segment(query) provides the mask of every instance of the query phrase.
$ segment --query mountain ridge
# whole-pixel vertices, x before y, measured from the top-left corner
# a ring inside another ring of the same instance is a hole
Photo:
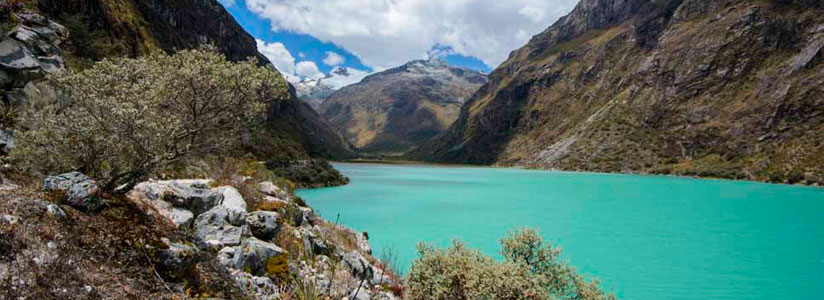
[[[669,174],[748,179],[766,181],[824,183],[824,163],[813,154],[822,150],[822,68],[823,22],[816,12],[822,5],[815,1],[698,1],[582,0],[573,11],[516,51],[490,75],[490,83],[482,87],[463,107],[459,119],[443,134],[427,142],[409,157],[437,162],[487,164],[581,171]]]
[[[461,104],[487,79],[484,74],[464,68],[452,66],[442,60],[430,59],[412,61],[401,66],[366,76],[359,83],[347,86],[334,92],[320,105],[319,110],[326,119],[343,133],[347,140],[357,147],[367,152],[396,155],[411,150],[419,143],[437,134],[449,126],[456,117]]]

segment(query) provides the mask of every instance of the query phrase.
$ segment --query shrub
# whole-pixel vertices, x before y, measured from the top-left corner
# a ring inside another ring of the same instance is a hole
[[[255,60],[237,63],[227,62],[225,57],[208,48],[196,50],[188,50],[172,55],[157,52],[137,59],[124,58],[100,61],[90,68],[80,72],[67,70],[49,76],[49,81],[72,98],[70,103],[54,103],[42,109],[25,112],[21,123],[26,129],[19,134],[17,146],[11,155],[20,166],[51,173],[78,170],[106,183],[104,190],[110,191],[120,184],[135,184],[156,170],[187,157],[218,152],[238,146],[243,135],[264,119],[267,101],[283,98],[287,88],[280,75],[271,67],[258,67]]]
[[[419,256],[412,264],[408,278],[407,299],[593,299],[613,299],[613,295],[606,295],[600,288],[597,280],[588,282],[571,267],[559,260],[561,251],[545,243],[537,231],[529,229],[510,232],[507,237],[501,240],[503,261],[497,261],[477,250],[469,249],[463,242],[455,241],[451,247],[440,249],[428,244],[420,244],[418,248]]]
[[[285,178],[295,183],[302,188],[314,188],[323,187],[344,185],[349,183],[349,179],[333,167],[328,161],[320,159],[287,160],[279,159],[271,159],[267,161],[266,166],[270,169],[279,177]]]

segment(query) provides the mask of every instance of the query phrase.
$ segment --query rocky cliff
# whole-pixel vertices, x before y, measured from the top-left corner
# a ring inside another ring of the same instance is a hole
[[[666,1],[627,0],[582,0],[573,11],[516,51],[490,75],[490,81],[463,106],[459,119],[445,134],[428,142],[415,156],[432,161],[508,165],[540,168],[607,172],[656,173],[751,179],[766,181],[824,183],[824,160],[820,154],[824,148],[824,22],[821,1],[670,0]]]
[[[39,9],[66,26],[70,34],[64,48],[69,66],[78,68],[102,58],[114,56],[137,56],[160,49],[166,51],[196,48],[205,45],[213,45],[230,60],[244,60],[250,57],[256,58],[263,64],[269,64],[268,60],[258,52],[255,40],[233,18],[217,0],[43,0],[39,2]],[[284,157],[271,157],[275,159],[290,159],[312,157],[331,159],[345,159],[355,155],[350,147],[332,127],[307,105],[297,100],[294,91],[290,100],[277,103],[273,108],[266,134],[270,135],[266,144],[269,149],[252,149],[259,153],[274,155],[285,153]],[[290,149],[280,152],[272,150]]]
[[[241,27],[217,0],[39,0],[38,6],[46,15],[56,18],[59,22],[75,28],[68,49],[79,51],[83,57],[99,58],[109,55],[122,55],[137,56],[156,49],[171,51],[178,49],[188,49],[211,43],[231,60],[243,60],[249,57],[255,57],[264,62],[269,61],[258,52],[254,38],[244,31]]]
[[[324,117],[343,132],[345,137],[357,147],[367,152],[388,153],[403,153],[445,130],[457,117],[461,106],[467,98],[486,82],[486,76],[475,71],[451,66],[443,61],[434,59],[414,61],[402,66],[368,76],[359,83],[345,87],[335,92],[324,101],[319,110]]]

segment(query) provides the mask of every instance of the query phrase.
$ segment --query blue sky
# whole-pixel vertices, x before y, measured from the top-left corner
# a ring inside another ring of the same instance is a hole
[[[321,76],[337,65],[367,72],[373,72],[398,66],[412,60],[436,56],[452,64],[488,73],[496,66],[505,60],[510,52],[522,46],[534,35],[544,30],[561,16],[571,10],[577,0],[316,0],[219,0],[243,27],[258,40],[258,49],[271,60],[280,71],[293,80]]]
[[[269,43],[282,43],[295,59],[301,61],[314,61],[322,73],[328,73],[335,66],[330,66],[323,63],[326,53],[331,51],[344,57],[344,62],[339,66],[368,71],[376,71],[372,67],[364,65],[358,57],[330,42],[323,42],[309,35],[282,30],[276,31],[272,30],[271,22],[248,10],[244,0],[236,0],[233,4],[224,1],[224,5],[242,27],[254,37]],[[492,69],[479,59],[458,54],[448,54],[441,58],[453,65],[460,66],[483,72],[489,73]],[[436,45],[432,49],[448,50],[452,47]],[[409,60],[420,59],[423,57],[410,57]]]
[[[280,31],[276,32],[272,30],[271,22],[260,17],[251,12],[246,8],[244,0],[238,0],[232,5],[224,5],[242,27],[254,37],[262,40],[268,43],[278,42],[283,44],[293,57],[299,60],[306,60],[315,62],[320,70],[327,74],[333,67],[321,63],[325,56],[326,52],[330,51],[335,52],[344,57],[345,61],[341,66],[363,70],[372,71],[370,67],[363,65],[358,58],[347,51],[338,47],[331,43],[325,43],[309,35],[285,31]]]

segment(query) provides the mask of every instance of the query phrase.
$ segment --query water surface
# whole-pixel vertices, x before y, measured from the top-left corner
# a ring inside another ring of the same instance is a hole
[[[368,233],[377,256],[388,246],[398,251],[405,268],[415,258],[415,244],[424,240],[446,245],[454,238],[459,238],[489,254],[495,255],[499,249],[497,240],[510,228],[525,226],[538,228],[547,240],[563,247],[565,259],[585,273],[599,277],[606,287],[623,299],[824,299],[824,189],[716,180],[505,169],[371,164],[334,164],[351,179],[351,184],[341,187],[298,191],[328,221],[340,214],[340,223]]]

